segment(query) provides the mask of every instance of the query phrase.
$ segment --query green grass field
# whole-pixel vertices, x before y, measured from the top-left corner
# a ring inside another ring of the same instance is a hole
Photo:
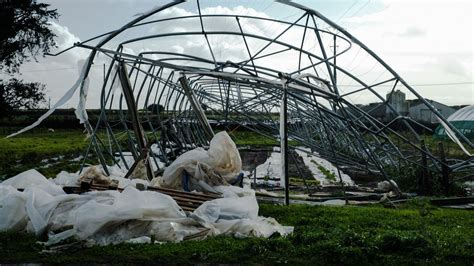
[[[70,162],[69,160],[82,154],[89,142],[84,134],[79,130],[58,130],[55,132],[49,132],[45,129],[39,128],[29,132],[7,139],[5,134],[0,136],[0,146],[2,150],[0,153],[0,179],[10,177],[29,169],[34,168],[41,172],[48,177],[53,177],[62,170],[71,171],[77,171],[79,167],[79,162]],[[42,161],[44,160],[57,158],[59,155],[64,157],[60,160],[56,160]]]
[[[255,238],[239,239],[231,237],[215,237],[200,241],[189,241],[178,243],[156,244],[121,244],[113,246],[84,248],[53,254],[40,253],[45,248],[38,243],[34,236],[22,233],[0,233],[0,262],[7,263],[162,263],[169,264],[196,263],[261,264],[297,264],[318,265],[325,264],[334,265],[349,264],[353,265],[376,264],[401,265],[408,264],[414,265],[443,264],[471,265],[474,260],[474,217],[471,211],[439,209],[432,209],[423,204],[413,203],[401,209],[387,209],[380,207],[330,207],[299,205],[286,206],[261,205],[260,214],[273,217],[283,224],[295,226],[295,232],[288,237],[275,236],[268,239]]]
[[[6,140],[7,133],[0,134],[0,146],[2,150],[0,153],[0,180],[10,177],[32,168],[35,168],[47,177],[53,177],[58,173],[63,170],[74,172],[78,170],[80,166],[80,162],[71,162],[70,160],[84,153],[89,141],[81,130],[57,130],[54,132],[49,132],[43,128],[38,128]],[[237,145],[257,145],[261,146],[270,145],[279,145],[279,143],[275,140],[261,136],[256,133],[247,131],[237,131],[230,134]],[[44,160],[58,157],[63,156],[62,160],[54,160],[46,162],[41,162]],[[94,163],[98,164],[97,159]]]

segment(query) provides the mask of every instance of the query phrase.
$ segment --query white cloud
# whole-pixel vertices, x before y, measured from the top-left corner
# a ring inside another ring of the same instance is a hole
[[[80,39],[69,31],[68,27],[64,26],[61,25],[53,21],[54,22],[50,22],[50,27],[52,30],[57,36],[55,39],[57,45],[59,50],[67,49],[75,43],[80,41]]]
[[[474,63],[473,22],[473,3],[469,1],[421,1],[384,1],[385,9],[375,13],[363,16],[343,19],[342,23],[350,32],[375,52],[390,65],[410,84],[465,82],[473,80]],[[449,104],[474,104],[474,84],[466,85],[439,87],[415,87],[423,96]],[[453,88],[457,91],[456,95],[452,95]]]
[[[76,43],[81,41],[78,37],[69,31],[68,27],[59,24],[55,22],[51,22],[51,27],[52,31],[57,35],[55,39],[57,47],[52,53],[59,52],[68,48],[72,46]],[[69,51],[71,52],[66,52],[64,57],[60,61],[64,63],[65,60],[72,62],[70,63],[75,63],[79,60],[87,58],[88,51],[84,49],[73,49]]]

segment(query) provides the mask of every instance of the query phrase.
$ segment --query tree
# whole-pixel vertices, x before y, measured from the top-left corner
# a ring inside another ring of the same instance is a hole
[[[20,65],[31,58],[37,61],[37,57],[49,52],[51,48],[56,46],[54,38],[56,36],[49,27],[51,19],[57,19],[59,15],[56,10],[50,10],[48,4],[38,3],[34,0],[0,0],[0,70],[9,75],[18,72]],[[39,83],[25,83],[21,80],[12,78],[7,81],[0,80],[0,117],[9,115],[12,111],[22,109],[31,109],[39,107],[45,100],[45,86]]]
[[[52,19],[57,19],[59,15],[56,10],[48,10],[49,4],[37,3],[33,0],[2,0],[0,6],[0,23],[1,27],[0,34],[0,69],[10,74],[18,71],[19,67],[25,60],[29,62],[29,58],[36,60],[38,56],[49,52],[51,47],[55,47],[56,44],[54,40],[55,34],[51,31],[49,21]]]
[[[42,84],[36,82],[32,83],[23,83],[23,81],[13,78],[6,83],[0,80],[0,117],[5,116],[13,111],[21,109],[31,109],[38,108],[41,104],[45,102],[45,86]]]
[[[163,105],[159,104],[152,104],[147,107],[147,110],[153,114],[158,114],[162,113],[165,109]]]

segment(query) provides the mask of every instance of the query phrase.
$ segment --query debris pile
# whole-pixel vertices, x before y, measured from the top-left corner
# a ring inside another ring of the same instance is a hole
[[[211,186],[233,184],[239,177],[242,164],[240,156],[235,144],[227,133],[224,131],[215,135],[210,143],[210,147],[207,151],[202,148],[197,148],[183,154],[164,170],[163,177],[159,181],[160,187],[175,188],[183,187],[186,190],[196,190],[216,193]],[[187,180],[183,180],[183,175],[187,178]]]
[[[178,158],[168,171],[173,173],[154,183],[163,184],[173,184],[173,188],[152,186],[150,182],[140,179],[125,179],[123,170],[113,167],[110,176],[105,176],[101,167],[92,166],[86,169],[82,175],[62,172],[53,179],[48,179],[35,170],[29,170],[0,183],[0,231],[10,230],[33,232],[42,239],[47,239],[47,245],[53,245],[72,237],[93,244],[104,245],[121,243],[126,241],[137,242],[154,242],[179,241],[191,239],[201,239],[209,236],[230,235],[237,237],[268,237],[275,233],[285,235],[292,232],[292,227],[282,226],[273,219],[258,216],[258,206],[254,190],[228,185],[240,172],[240,157],[234,143],[224,131],[216,135],[207,151],[201,148],[183,154],[184,158]],[[179,185],[184,179],[179,176],[188,176],[190,187],[207,192],[183,191]],[[165,182],[172,179],[171,183]]]

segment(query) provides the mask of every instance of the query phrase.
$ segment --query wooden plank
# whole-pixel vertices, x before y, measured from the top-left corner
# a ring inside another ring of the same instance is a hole
[[[184,237],[183,240],[189,240],[197,238],[206,236],[209,233],[210,229],[211,228],[204,228],[203,230],[197,233],[190,235]]]
[[[199,200],[187,198],[185,197],[173,196],[172,198],[176,201],[192,203],[193,204],[198,204],[200,205],[206,201],[207,200]]]
[[[196,208],[189,207],[185,207],[179,206],[185,211],[193,212]]]
[[[219,197],[207,195],[188,192],[170,189],[163,189],[155,187],[151,187],[150,191],[159,192],[171,196],[183,210],[188,211],[194,211],[198,207],[208,200],[213,200]],[[122,188],[118,188],[114,186],[110,186],[97,184],[92,184],[86,189],[82,187],[78,186],[67,186],[62,189],[68,194],[79,194],[91,191],[95,191],[116,190],[122,192],[123,190]]]
[[[188,195],[200,198],[212,200],[213,199],[222,198],[218,195],[200,194],[193,192],[189,192],[178,190],[166,188],[157,187],[149,186],[148,185],[147,189],[161,192],[165,193],[166,192],[178,194],[183,194],[183,193]]]

